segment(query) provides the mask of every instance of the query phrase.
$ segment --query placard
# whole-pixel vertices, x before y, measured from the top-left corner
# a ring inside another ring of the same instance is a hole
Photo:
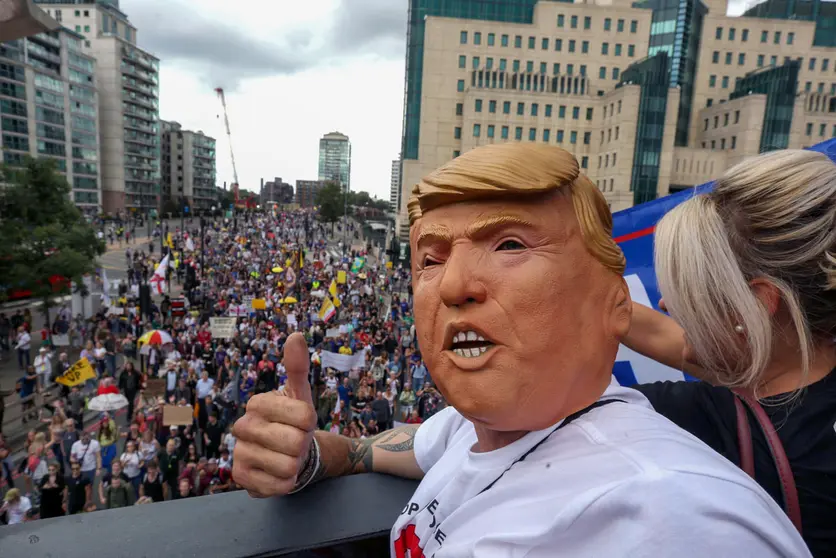
[[[326,337],[332,338],[336,338],[340,336],[340,332],[339,328],[328,328],[326,331]]]
[[[253,299],[251,302],[252,308],[255,310],[266,310],[266,300],[264,299],[258,298],[260,299]]]
[[[192,406],[163,405],[163,425],[168,426],[177,425],[175,426],[191,425],[194,419]]]
[[[62,347],[69,346],[70,344],[69,334],[53,334],[51,338],[52,340],[52,344],[56,347]]]
[[[164,378],[149,378],[146,382],[146,388],[144,394],[147,397],[164,397],[166,392],[166,386],[167,380]]]
[[[234,337],[236,330],[236,326],[237,318],[233,317],[210,317],[210,330],[212,337],[220,339],[230,339]]]
[[[346,272],[341,270],[337,272],[337,283],[341,284],[345,284],[346,282]]]

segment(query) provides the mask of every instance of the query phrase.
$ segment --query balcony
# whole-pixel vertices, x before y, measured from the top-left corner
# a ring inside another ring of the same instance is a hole
[[[158,86],[158,80],[154,74],[137,69],[134,65],[123,62],[121,66],[122,71],[127,74],[149,83],[154,86]]]
[[[140,105],[154,110],[154,111],[158,110],[158,102],[155,100],[147,99],[143,97],[137,96],[135,93],[126,91],[123,90],[123,100],[131,103],[135,103]]]
[[[244,491],[96,512],[2,527],[0,554],[5,558],[30,558],[34,556],[58,556],[65,558],[160,556],[221,556],[228,558],[286,556],[317,549],[335,551],[324,555],[389,556],[389,531],[413,493],[417,483],[384,475],[358,475],[323,482],[293,496],[261,500],[251,499]],[[125,539],[128,524],[131,532],[142,534]]]
[[[30,41],[34,40],[53,47],[60,48],[61,43],[59,38],[49,33],[41,33],[28,37],[29,42]]]
[[[138,91],[152,97],[157,97],[158,95],[157,89],[147,86],[143,84],[136,83],[136,80],[130,79],[123,75],[122,84],[124,88],[132,89],[133,90]]]

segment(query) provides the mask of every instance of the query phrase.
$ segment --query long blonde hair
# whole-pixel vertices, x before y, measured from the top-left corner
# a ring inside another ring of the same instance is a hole
[[[755,387],[772,357],[772,343],[775,327],[769,312],[751,290],[750,282],[761,278],[778,288],[798,339],[803,386],[811,366],[813,345],[822,341],[831,342],[836,334],[836,166],[824,154],[798,150],[781,150],[751,158],[728,170],[716,183],[711,193],[694,197],[675,208],[662,219],[656,230],[655,264],[661,292],[670,313],[683,328],[701,363],[720,385]]]

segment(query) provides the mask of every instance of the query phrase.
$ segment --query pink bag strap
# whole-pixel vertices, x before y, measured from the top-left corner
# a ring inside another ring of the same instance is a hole
[[[754,479],[754,463],[751,432],[749,431],[748,418],[740,402],[745,403],[756,419],[766,439],[777,471],[779,475],[782,491],[785,511],[799,533],[802,533],[801,511],[797,489],[793,473],[782,443],[770,419],[756,398],[748,391],[739,388],[732,390],[736,396],[739,445],[741,453],[741,468]],[[746,423],[745,427],[741,426],[741,422]]]

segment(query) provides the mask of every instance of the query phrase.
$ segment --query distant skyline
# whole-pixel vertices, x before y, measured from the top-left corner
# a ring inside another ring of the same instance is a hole
[[[120,0],[120,7],[137,28],[138,46],[160,58],[160,119],[178,121],[185,129],[200,130],[217,139],[217,184],[232,183],[232,168],[221,107],[213,88],[225,88],[240,187],[258,193],[261,177],[268,181],[278,176],[295,186],[295,181],[317,179],[319,138],[336,129],[350,137],[352,145],[351,187],[356,191],[364,190],[381,199],[389,200],[392,161],[400,155],[403,110],[407,0],[252,0],[243,3],[224,0]],[[737,15],[745,9],[745,2],[730,3],[729,13]]]

